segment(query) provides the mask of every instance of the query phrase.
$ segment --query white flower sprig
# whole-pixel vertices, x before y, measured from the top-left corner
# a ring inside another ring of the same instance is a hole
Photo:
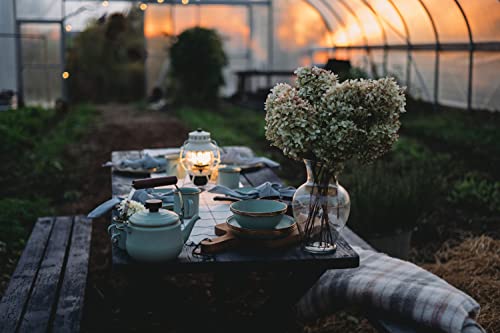
[[[355,158],[363,163],[369,163],[386,153],[397,139],[400,125],[399,118],[400,113],[405,112],[406,101],[403,89],[391,78],[384,78],[377,80],[349,80],[339,83],[333,73],[316,67],[310,68],[303,67],[296,70],[297,78],[295,87],[285,84],[278,84],[271,91],[265,103],[266,115],[266,138],[275,146],[279,148],[288,156],[294,159],[311,159],[331,165],[337,172],[341,171],[346,161]]]
[[[118,208],[119,213],[120,211],[120,218],[124,220],[128,220],[128,218],[137,212],[144,211],[146,210],[145,206],[139,202],[132,200],[122,200],[119,205]]]

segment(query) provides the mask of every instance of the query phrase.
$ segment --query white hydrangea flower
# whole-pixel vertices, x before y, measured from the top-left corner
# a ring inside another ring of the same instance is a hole
[[[279,148],[288,156],[294,159],[308,158],[326,163],[339,172],[346,161],[355,158],[364,163],[369,163],[389,151],[398,137],[397,133],[400,127],[399,114],[405,112],[406,101],[403,89],[391,78],[384,78],[377,80],[348,80],[342,83],[338,83],[336,75],[328,71],[315,67],[311,68],[301,67],[296,70],[297,78],[295,87],[282,83],[275,86],[268,96],[265,104],[266,114],[266,138],[275,146]]]
[[[133,200],[127,201],[129,200],[122,200],[119,205],[118,209],[121,215],[123,215],[126,211],[126,217],[123,218],[128,218],[137,212],[143,211],[146,210],[145,206],[139,202]],[[127,208],[128,205],[128,210]]]

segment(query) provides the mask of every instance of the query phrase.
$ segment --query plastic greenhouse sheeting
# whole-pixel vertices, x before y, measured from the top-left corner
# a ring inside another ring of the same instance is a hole
[[[177,0],[165,0],[161,5],[155,0],[143,0],[149,4],[145,14],[145,32],[148,55],[146,76],[149,90],[157,84],[168,69],[168,55],[165,50],[164,32],[176,34],[187,28],[198,25],[217,29],[223,37],[230,62],[226,75],[225,95],[231,95],[236,89],[235,70],[256,69],[292,70],[300,65],[323,64],[330,58],[349,59],[354,66],[359,67],[371,75],[392,75],[408,87],[410,94],[427,101],[464,108],[500,110],[500,81],[498,77],[500,70],[500,2],[496,0],[261,0],[257,2],[204,0],[184,6]],[[130,1],[16,0],[17,20],[62,20],[73,27],[71,35],[85,28],[87,21],[115,11],[124,11],[139,3]],[[256,79],[253,88],[265,87],[269,82]],[[0,24],[1,33],[14,30],[7,24]],[[273,77],[271,83],[293,78]],[[59,47],[57,43],[51,42],[48,47]],[[54,33],[47,38],[62,38]],[[24,64],[32,60],[23,58]],[[1,77],[0,83],[8,81]],[[214,1],[222,4],[209,4]]]

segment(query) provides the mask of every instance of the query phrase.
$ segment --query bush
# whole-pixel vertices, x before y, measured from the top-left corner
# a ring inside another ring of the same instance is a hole
[[[94,109],[86,106],[78,106],[62,117],[53,110],[45,110],[37,108],[30,108],[8,111],[0,113],[0,154],[6,157],[0,166],[0,172],[10,177],[0,177],[0,196],[5,197],[23,197],[28,196],[39,197],[48,197],[62,199],[65,191],[69,186],[72,164],[65,157],[65,150],[69,144],[76,141],[86,132],[89,123],[95,113]]]
[[[144,40],[142,24],[144,14],[138,9],[133,9],[125,16],[121,14],[114,14],[91,23],[87,28],[76,36],[69,49],[67,57],[67,67],[71,75],[68,81],[71,99],[75,102],[105,102],[112,101],[129,102],[144,98],[145,88],[144,63],[145,59]]]
[[[215,105],[218,100],[219,88],[224,84],[223,69],[227,64],[227,58],[223,48],[222,40],[215,30],[196,27],[186,30],[179,35],[177,40],[170,49],[171,63],[169,86],[168,90],[176,104],[180,104],[197,106],[208,105]]]
[[[0,242],[6,243],[8,248],[13,249],[17,249],[22,246],[31,229],[31,227],[38,217],[51,215],[52,211],[48,206],[48,199],[34,199],[30,200],[22,199],[15,199],[7,198],[0,200]]]
[[[457,206],[462,209],[468,209],[474,211],[497,213],[500,213],[500,181],[492,181],[476,173],[468,173],[463,178],[458,180],[454,183],[450,193],[447,198],[449,202]]]
[[[444,190],[445,179],[441,174],[441,169],[448,161],[445,156],[434,157],[428,149],[414,141],[401,139],[395,146],[389,155],[371,165],[360,167],[352,164],[341,176],[341,184],[345,186],[351,197],[351,212],[348,222],[349,227],[365,237],[372,235],[385,234],[397,231],[413,229],[417,224],[418,220],[434,209]]]

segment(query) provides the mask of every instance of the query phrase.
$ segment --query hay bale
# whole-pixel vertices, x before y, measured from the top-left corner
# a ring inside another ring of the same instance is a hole
[[[480,324],[489,332],[500,332],[500,241],[484,235],[479,237],[474,237],[466,239],[461,243],[457,245],[445,242],[435,256],[436,263],[432,264],[424,264],[422,267],[441,277],[454,286],[470,295],[478,301],[481,306],[481,311],[477,319]]]

